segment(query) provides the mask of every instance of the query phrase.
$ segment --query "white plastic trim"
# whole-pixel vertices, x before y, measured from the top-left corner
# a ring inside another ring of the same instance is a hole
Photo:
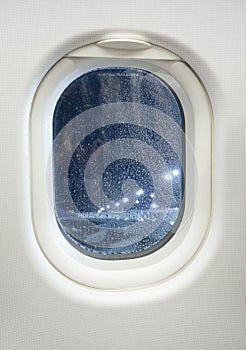
[[[147,50],[139,50],[139,47],[134,51],[131,44],[131,50],[123,49],[121,46],[121,49],[112,48],[112,47],[108,48],[104,47],[99,43],[87,45],[83,47],[74,50],[66,55],[66,57],[77,57],[84,58],[88,57],[93,58],[114,58],[112,57],[119,58],[133,58],[161,60],[181,60],[179,57],[170,51],[165,49],[158,46],[151,45]],[[129,40],[128,43],[129,45]]]
[[[80,284],[101,289],[117,289],[136,288],[154,284],[167,279],[181,271],[192,259],[196,255],[206,236],[212,205],[211,187],[212,173],[211,163],[212,141],[212,114],[210,104],[206,93],[200,81],[190,68],[175,55],[164,49],[153,46],[147,50],[141,50],[137,52],[129,51],[127,58],[122,58],[122,52],[115,49],[112,56],[110,50],[102,49],[94,44],[74,51],[61,60],[50,70],[41,83],[34,98],[31,114],[31,155],[32,201],[33,221],[36,237],[43,252],[52,265],[64,275]],[[62,92],[72,81],[84,73],[97,67],[117,66],[130,66],[149,70],[158,75],[170,85],[178,96],[182,104],[186,118],[186,190],[186,203],[184,217],[178,230],[172,239],[163,247],[150,255],[135,259],[128,260],[106,261],[93,258],[83,254],[71,246],[61,233],[56,221],[53,206],[53,199],[47,197],[47,185],[52,194],[52,174],[47,174],[47,166],[51,160],[52,142],[52,119],[55,106]]]
[[[151,44],[144,41],[131,39],[107,39],[105,40],[104,40],[97,42],[97,45],[102,47],[110,49],[125,50],[138,50],[147,49],[151,47]]]

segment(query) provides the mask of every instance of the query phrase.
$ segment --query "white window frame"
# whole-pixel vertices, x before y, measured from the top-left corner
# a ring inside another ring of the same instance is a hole
[[[46,75],[40,84],[34,98],[31,113],[30,137],[32,199],[32,212],[33,224],[37,240],[41,249],[51,264],[65,276],[79,283],[90,287],[102,289],[114,289],[137,288],[155,284],[168,279],[175,275],[192,261],[202,246],[207,234],[212,212],[212,110],[208,96],[199,78],[183,60],[166,49],[151,45],[146,49],[112,49],[95,44],[91,44],[73,51],[56,63]],[[102,260],[91,257],[82,253],[76,249],[65,239],[58,226],[54,211],[53,184],[52,167],[48,166],[52,160],[53,113],[57,102],[64,89],[73,81],[84,73],[99,67],[113,67],[111,65],[133,67],[149,70],[168,83],[177,95],[183,107],[185,120],[186,158],[185,193],[185,208],[183,218],[177,231],[170,241],[153,253],[142,257],[126,260]]]

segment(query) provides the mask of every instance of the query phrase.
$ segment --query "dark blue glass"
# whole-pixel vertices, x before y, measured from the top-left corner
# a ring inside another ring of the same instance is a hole
[[[185,151],[184,146],[184,135],[185,125],[182,107],[176,94],[168,84],[155,75],[142,69],[122,67],[96,69],[82,75],[71,83],[60,96],[55,109],[53,119],[53,173],[55,214],[62,233],[73,246],[85,254],[102,259],[119,259],[134,258],[151,253],[168,242],[175,233],[183,216]]]

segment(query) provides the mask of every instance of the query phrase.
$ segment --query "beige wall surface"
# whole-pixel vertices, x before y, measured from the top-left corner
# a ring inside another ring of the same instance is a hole
[[[245,184],[246,162],[245,74],[246,2],[238,0],[136,1],[90,0],[42,0],[23,0],[19,1],[1,1],[0,22],[1,51],[0,58],[1,81],[0,88],[0,213],[1,327],[0,350],[148,350],[220,350],[245,350],[245,262],[246,192]],[[30,159],[29,138],[30,108],[35,91],[42,78],[55,62],[74,48],[103,39],[116,37],[142,39],[167,48],[182,56],[199,75],[209,94],[214,111],[213,180],[214,199],[213,216],[208,237],[202,250],[187,269],[168,282],[143,290],[120,292],[97,291],[80,286],[65,278],[48,263],[39,248],[34,236],[31,214],[30,191]]]

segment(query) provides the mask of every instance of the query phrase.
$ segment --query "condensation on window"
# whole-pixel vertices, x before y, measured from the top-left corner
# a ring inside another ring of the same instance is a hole
[[[63,235],[72,245],[83,253],[100,259],[129,259],[152,253],[169,241],[176,232],[182,218],[184,207],[184,194],[185,154],[184,137],[185,125],[182,107],[177,96],[170,86],[156,75],[141,69],[125,67],[112,67],[92,70],[73,81],[60,96],[55,109],[53,119],[53,172],[54,206],[57,222]]]

